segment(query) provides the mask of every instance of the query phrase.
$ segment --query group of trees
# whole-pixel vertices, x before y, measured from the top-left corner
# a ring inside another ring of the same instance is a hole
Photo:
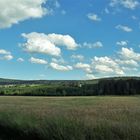
[[[112,79],[108,80],[100,80],[98,83],[93,86],[91,85],[93,84],[88,85],[84,85],[85,90],[84,90],[86,95],[133,95],[140,94],[140,80],[132,79],[122,80],[124,79],[115,80]]]
[[[102,95],[133,95],[140,94],[140,80],[138,79],[102,79],[95,83],[89,82],[82,82],[76,81],[78,82],[72,81],[74,82],[70,81],[65,83],[63,80],[62,84],[60,81],[58,85],[56,84],[51,84],[51,86],[48,86],[48,84],[39,85],[34,87],[35,86],[29,86],[29,85],[22,87],[19,86],[0,88],[0,95],[17,95],[36,96],[83,96]]]

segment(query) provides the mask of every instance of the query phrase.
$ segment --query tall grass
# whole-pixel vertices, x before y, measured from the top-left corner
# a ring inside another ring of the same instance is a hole
[[[0,139],[5,140],[140,140],[140,133],[140,97],[75,97],[51,98],[21,97],[0,97]]]

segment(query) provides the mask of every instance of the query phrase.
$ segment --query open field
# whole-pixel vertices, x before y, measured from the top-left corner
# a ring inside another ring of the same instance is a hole
[[[122,97],[117,96],[85,97],[28,97],[0,96],[0,140],[34,140],[140,140],[140,96],[136,96]]]

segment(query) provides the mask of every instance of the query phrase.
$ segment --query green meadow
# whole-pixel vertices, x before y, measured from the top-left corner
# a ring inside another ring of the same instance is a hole
[[[140,96],[108,96],[70,97],[43,97],[5,96],[0,96],[0,140],[140,140]]]

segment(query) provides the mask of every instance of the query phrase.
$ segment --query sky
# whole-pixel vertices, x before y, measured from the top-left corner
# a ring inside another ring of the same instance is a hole
[[[78,80],[93,79],[105,77],[128,76],[140,76],[140,42],[139,38],[140,34],[140,0],[31,0],[11,0],[0,0],[0,74],[0,78],[8,78],[32,80],[42,79],[51,80]]]

